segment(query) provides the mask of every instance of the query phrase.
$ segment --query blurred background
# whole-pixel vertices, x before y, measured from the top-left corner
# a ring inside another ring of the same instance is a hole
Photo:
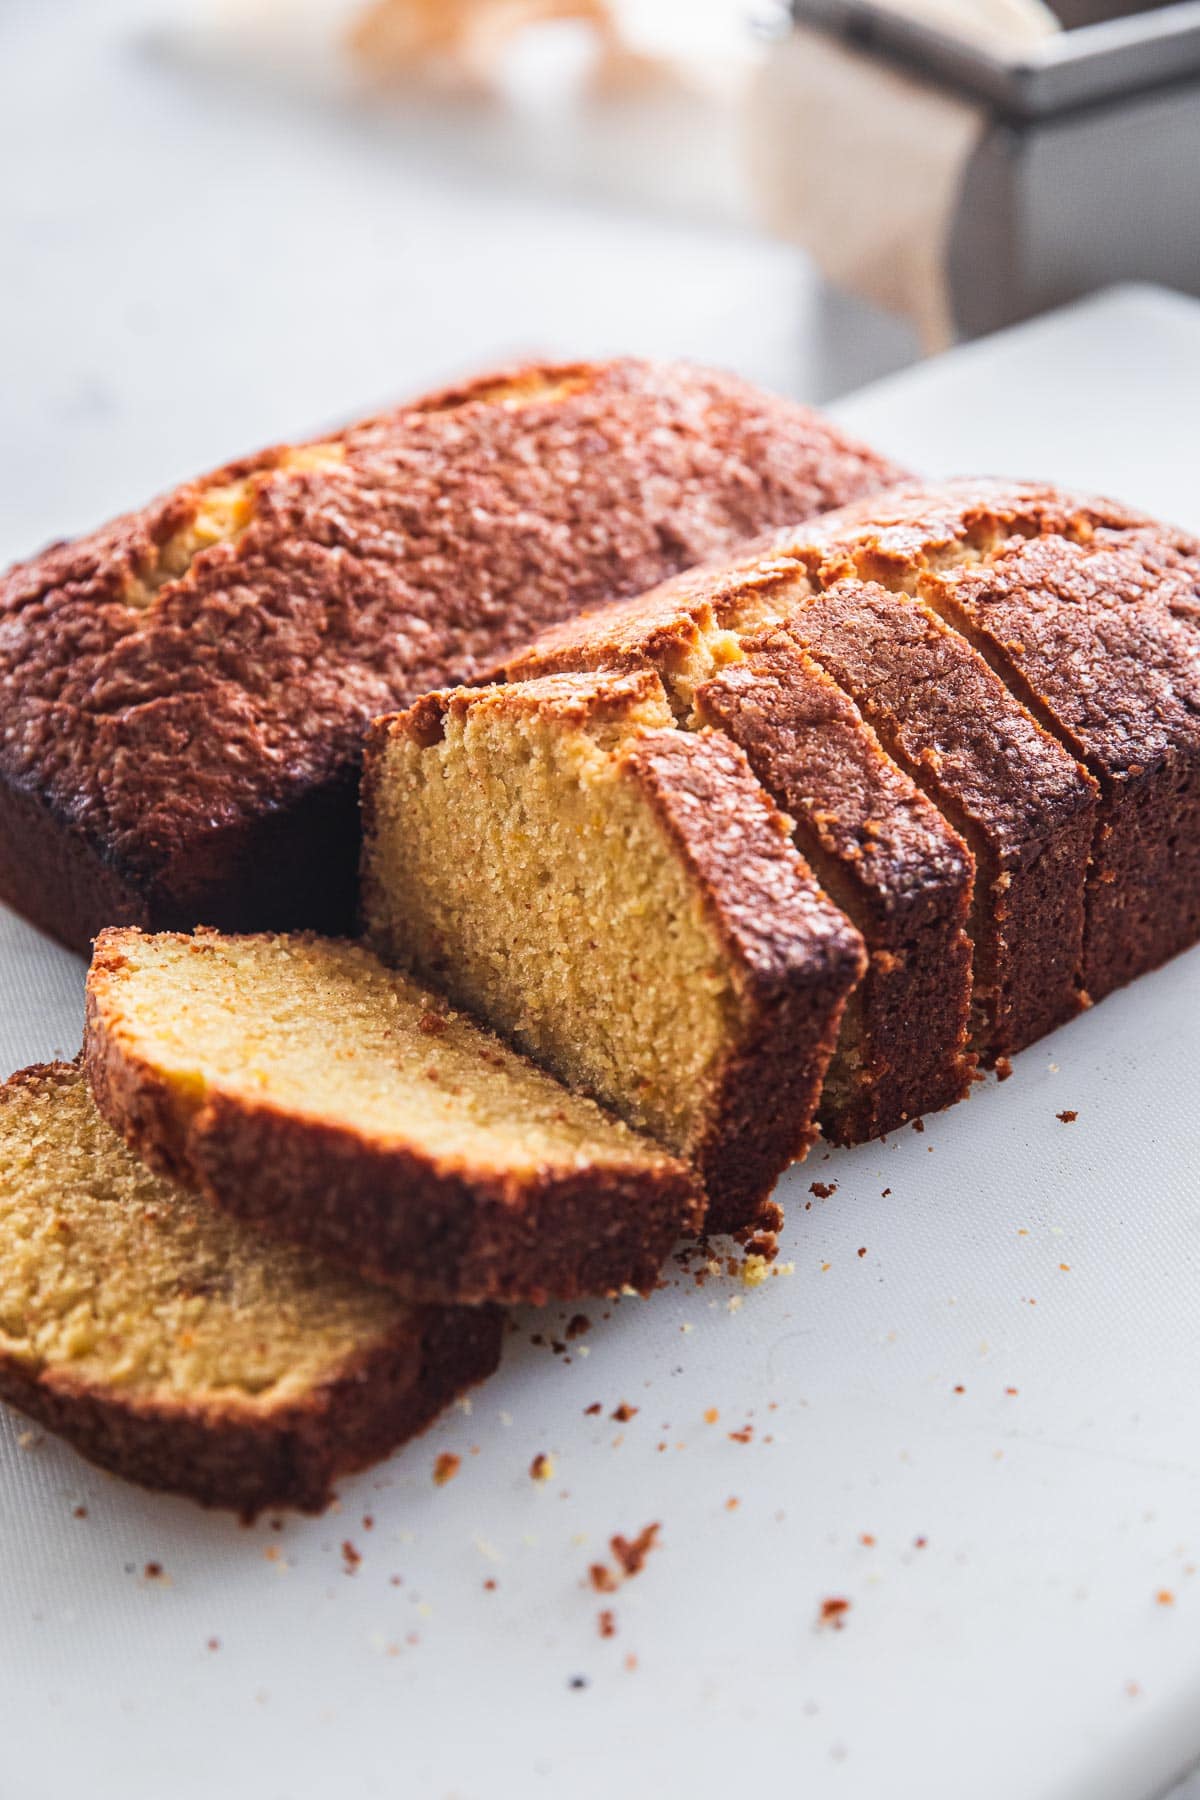
[[[18,556],[259,441],[302,434],[497,359],[626,351],[706,359],[796,397],[822,402],[944,347],[1120,279],[1152,279],[1200,293],[1200,3],[1148,6],[1104,0],[689,0],[1,0],[0,181],[5,430],[0,435],[0,557]]]

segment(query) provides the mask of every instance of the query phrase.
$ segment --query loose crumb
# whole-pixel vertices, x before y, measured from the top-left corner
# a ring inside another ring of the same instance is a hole
[[[725,1503],[725,1510],[730,1511],[736,1510],[740,1504],[740,1499],[736,1496],[730,1496]]]
[[[418,1022],[419,1029],[424,1035],[437,1036],[443,1035],[447,1029],[446,1020],[438,1013],[426,1011],[421,1016]]]
[[[600,1414],[602,1410],[602,1403],[598,1401],[591,1404],[584,1409],[585,1416],[594,1416]]]
[[[1067,1123],[1075,1122],[1078,1118],[1078,1114],[1076,1110],[1066,1109],[1057,1113],[1056,1117],[1060,1122]]]
[[[611,1418],[616,1421],[624,1423],[630,1421],[640,1410],[626,1402],[622,1402],[612,1411]]]
[[[868,1532],[860,1533],[859,1543],[865,1547],[874,1547],[876,1543],[876,1539],[874,1535]]]
[[[88,1508],[82,1504],[76,1506],[73,1510],[73,1516],[77,1519],[84,1519],[88,1517]]]
[[[928,1539],[923,1535],[919,1535],[914,1540],[914,1548],[921,1549],[927,1547]]]
[[[1002,1056],[996,1059],[995,1070],[998,1083],[1008,1080],[1013,1075],[1013,1068],[1010,1058],[1006,1056]]]
[[[572,1340],[591,1329],[591,1322],[587,1315],[578,1312],[570,1318],[565,1329],[565,1335],[568,1340]]]
[[[638,1666],[638,1660],[636,1654],[629,1652],[624,1659],[624,1666],[627,1672],[635,1672]]]
[[[163,1581],[165,1573],[163,1566],[159,1561],[153,1560],[146,1562],[144,1569],[144,1576],[147,1581]]]
[[[965,1393],[965,1385],[959,1384],[954,1387],[953,1392],[957,1395],[961,1395]]]
[[[553,1457],[543,1452],[535,1455],[530,1465],[529,1474],[532,1479],[539,1482],[547,1482],[552,1479],[555,1473],[555,1465]]]
[[[719,1419],[719,1410],[715,1407],[710,1407],[703,1413],[704,1423],[711,1425],[717,1423]]]
[[[489,1577],[484,1579],[482,1584],[485,1591],[491,1592],[496,1591],[498,1584],[495,1578]]]
[[[882,1198],[886,1198],[891,1195],[892,1191],[889,1186],[882,1191],[881,1196]]]
[[[455,1453],[444,1451],[436,1456],[433,1472],[433,1482],[441,1488],[456,1477],[461,1467],[461,1457]]]
[[[601,1593],[615,1592],[619,1584],[618,1579],[604,1563],[597,1562],[592,1564],[589,1569],[589,1580],[594,1590]]]
[[[1172,1591],[1165,1589],[1160,1589],[1156,1595],[1156,1603],[1161,1606],[1165,1607],[1174,1605],[1175,1601],[1175,1596]]]
[[[609,1639],[616,1635],[616,1624],[614,1612],[610,1609],[603,1609],[598,1616],[598,1624],[599,1634],[602,1638]]]
[[[925,1130],[925,1124],[923,1118],[918,1117],[912,1121],[912,1130],[919,1134],[923,1134]]]
[[[810,1185],[810,1191],[817,1199],[826,1199],[832,1196],[837,1190],[837,1182],[826,1183],[814,1180]]]
[[[1014,1386],[1009,1386],[1004,1389],[1007,1396],[1017,1397],[1019,1390]]]
[[[219,1638],[214,1636],[207,1640],[207,1648],[209,1652],[216,1652],[220,1650],[221,1646],[221,1642]]]
[[[818,1617],[818,1627],[839,1630],[843,1630],[851,1604],[849,1600],[843,1597],[831,1597],[822,1601]]]
[[[749,1444],[753,1438],[753,1425],[747,1424],[739,1429],[728,1433],[730,1440],[741,1444]]]
[[[350,1540],[344,1540],[341,1546],[341,1550],[346,1574],[355,1574],[363,1561],[361,1554]]]
[[[571,1690],[577,1691],[586,1689],[588,1685],[588,1680],[585,1676],[579,1675],[569,1677],[568,1686]]]
[[[861,1246],[857,1251],[857,1255],[860,1259],[865,1258],[868,1252],[866,1246]]]
[[[630,1579],[640,1573],[651,1550],[657,1547],[661,1524],[657,1522],[647,1525],[632,1541],[619,1534],[614,1534],[610,1541],[610,1548],[621,1568],[626,1579]]]

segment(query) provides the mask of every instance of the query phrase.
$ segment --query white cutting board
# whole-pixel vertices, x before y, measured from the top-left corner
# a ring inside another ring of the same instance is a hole
[[[1155,1793],[1200,1747],[1200,1425],[1199,954],[1193,952],[1020,1057],[1013,1079],[886,1145],[815,1157],[787,1180],[784,1254],[796,1267],[752,1292],[722,1277],[701,1288],[678,1276],[648,1303],[584,1306],[593,1328],[555,1355],[564,1313],[522,1317],[493,1383],[380,1470],[343,1484],[339,1513],[255,1529],[123,1486],[0,1413],[0,1800],[357,1800],[376,1795],[496,1797],[775,1793],[821,1800],[1132,1800]],[[844,402],[839,415],[886,450],[929,471],[996,470],[1100,486],[1200,528],[1195,396],[1200,392],[1200,305],[1130,288],[933,363]],[[78,1047],[82,966],[9,916],[0,916],[0,1058],[5,1068]],[[608,1597],[585,1585],[610,1536],[657,1522],[662,1540],[639,1576]],[[437,1487],[432,1464],[442,1450],[462,1455],[458,1477]],[[841,1631],[816,1624],[828,1598],[850,1601]],[[539,1451],[555,1459],[551,1481],[529,1478]],[[804,1210],[813,1179],[838,1188]],[[612,1607],[617,1635],[600,1637],[600,1608]],[[348,1574],[343,1539],[362,1555]]]

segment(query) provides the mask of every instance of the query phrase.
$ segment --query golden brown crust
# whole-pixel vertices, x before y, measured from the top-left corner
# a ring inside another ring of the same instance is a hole
[[[99,918],[180,927],[204,920],[230,928],[349,925],[356,842],[355,787],[364,725],[442,682],[467,680],[551,621],[725,551],[737,540],[885,484],[897,472],[814,415],[721,376],[677,366],[620,362],[504,372],[349,428],[328,440],[340,460],[297,469],[280,450],[241,460],[73,543],[55,546],[0,579],[0,703],[7,727],[0,751],[0,831],[29,853],[0,863],[0,894],[79,949]],[[248,482],[252,515],[236,539],[202,548],[179,577],[161,580],[163,555],[195,518],[206,491]],[[62,901],[64,862],[74,867],[65,887],[82,897],[100,867],[112,884],[94,907]]]
[[[145,1161],[239,1217],[423,1304],[532,1303],[653,1287],[667,1253],[682,1232],[700,1228],[704,1206],[697,1184],[684,1165],[664,1155],[654,1163],[515,1171],[436,1161],[416,1147],[378,1140],[360,1131],[215,1088],[192,1099],[135,1051],[117,1025],[108,985],[122,967],[121,931],[100,935],[88,978],[84,1060],[99,1111]]]
[[[391,1333],[343,1364],[333,1376],[296,1398],[268,1408],[225,1402],[150,1401],[120,1388],[78,1381],[59,1369],[35,1370],[14,1355],[0,1356],[0,1396],[70,1443],[90,1461],[143,1486],[186,1495],[206,1505],[232,1508],[250,1516],[268,1507],[291,1507],[314,1513],[329,1503],[334,1480],[377,1460],[426,1427],[457,1393],[491,1373],[499,1361],[503,1315],[488,1309],[416,1309],[402,1313]],[[24,1086],[78,1079],[75,1066],[58,1064],[25,1069],[0,1087],[0,1108]]]

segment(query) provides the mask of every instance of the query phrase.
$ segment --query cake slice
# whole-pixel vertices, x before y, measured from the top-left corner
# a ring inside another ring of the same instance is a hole
[[[56,1064],[25,1070],[0,1086],[0,1396],[70,1442],[91,1461],[139,1483],[252,1514],[268,1506],[320,1511],[336,1478],[380,1458],[424,1427],[465,1387],[491,1373],[499,1359],[502,1318],[497,1309],[419,1309],[328,1266],[307,1252],[268,1242],[137,1162],[98,1114],[79,1066]]]
[[[387,969],[362,945],[305,936],[146,935],[127,927],[100,934],[88,980],[85,1062],[100,1111],[146,1159],[245,1220],[423,1302],[542,1301],[652,1286],[679,1232],[699,1227],[703,1207],[694,1175],[678,1161],[560,1084],[414,980]]]
[[[704,570],[666,583],[644,596],[592,612],[545,633],[506,667],[514,681],[569,668],[654,669],[662,680],[678,723],[686,729],[716,728],[743,750],[760,782],[793,822],[795,843],[826,891],[863,934],[869,954],[867,969],[847,1005],[821,1098],[820,1119],[825,1136],[842,1144],[876,1136],[965,1095],[974,1065],[966,1041],[971,992],[971,944],[965,930],[973,889],[974,861],[966,845],[916,783],[891,759],[853,701],[779,624],[811,590],[802,566],[769,546],[719,570]]]
[[[923,787],[972,848],[977,875],[969,927],[974,946],[972,1039],[986,1063],[1010,1055],[1075,1015],[1084,1003],[1081,980],[1085,887],[1095,821],[1096,784],[1057,740],[1045,732],[970,644],[920,601],[871,583],[845,579],[797,604],[785,630],[856,701],[890,753]]]
[[[364,795],[364,907],[370,938],[381,954],[438,983],[574,1088],[594,1095],[698,1167],[708,1196],[710,1229],[752,1228],[780,1171],[812,1141],[814,1111],[847,996],[863,970],[861,937],[821,891],[740,750],[719,733],[679,731],[657,675],[644,671],[609,676],[575,675],[431,695],[404,714],[377,722],[368,745]]]

